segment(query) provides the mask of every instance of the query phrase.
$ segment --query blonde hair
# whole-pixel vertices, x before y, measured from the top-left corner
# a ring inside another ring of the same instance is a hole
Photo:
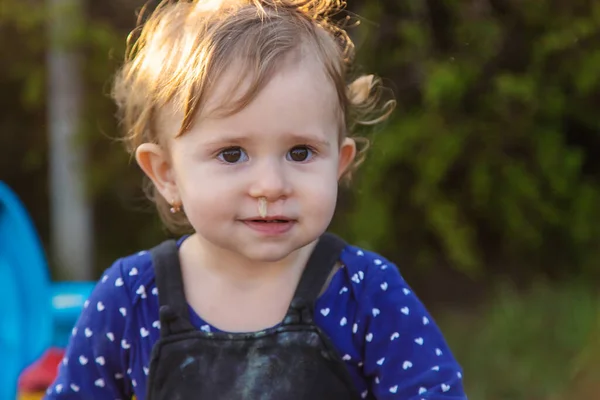
[[[182,112],[183,118],[178,135],[185,134],[203,108],[216,83],[233,60],[242,62],[245,75],[240,80],[249,79],[251,83],[243,96],[219,109],[225,115],[231,115],[247,106],[265,86],[285,57],[302,44],[310,46],[323,64],[337,91],[341,115],[340,136],[351,136],[362,146],[355,161],[345,174],[348,179],[362,162],[369,143],[367,139],[350,135],[357,125],[373,125],[387,118],[395,104],[393,100],[381,102],[381,81],[372,75],[361,76],[348,84],[347,76],[354,58],[354,46],[342,25],[331,20],[345,5],[343,0],[211,0],[179,1],[168,0],[162,2],[144,22],[140,19],[136,28],[130,35],[124,64],[116,76],[113,87],[113,95],[124,130],[127,149],[131,154],[143,142],[163,143],[155,122],[162,107],[171,106]],[[155,202],[161,218],[169,230],[176,233],[189,231],[191,227],[184,213],[169,213],[170,205],[150,183],[147,194]]]

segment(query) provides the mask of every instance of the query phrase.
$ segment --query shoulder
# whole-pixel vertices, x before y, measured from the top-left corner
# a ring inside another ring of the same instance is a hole
[[[105,276],[108,275],[114,286],[117,287],[122,286],[129,295],[131,301],[135,303],[138,299],[147,297],[147,291],[154,283],[154,270],[150,250],[142,250],[132,254],[128,255],[117,260],[113,266],[107,270]]]
[[[97,282],[91,294],[84,304],[84,311],[80,318],[89,320],[84,323],[93,325],[119,321],[123,319],[130,321],[128,317],[132,308],[142,297],[146,297],[145,287],[154,282],[154,277],[151,257],[149,251],[141,251],[118,259],[108,268],[104,271],[101,277]]]
[[[348,245],[342,253],[341,260],[344,265],[342,278],[350,290],[357,304],[357,319],[373,322],[382,319],[379,315],[384,315],[389,324],[395,318],[404,331],[416,331],[432,322],[431,316],[426,308],[402,275],[398,266],[380,254],[354,246]]]
[[[365,297],[369,297],[375,293],[387,292],[391,292],[399,290],[405,292],[409,290],[405,281],[397,265],[382,255],[353,245],[347,245],[342,252],[340,259],[344,267],[346,278],[353,289],[357,298]]]
[[[104,272],[98,284],[99,289],[102,285],[112,294],[121,296],[126,295],[133,305],[143,299],[147,298],[150,294],[156,295],[155,276],[151,252],[152,248],[140,250],[122,257],[118,259],[108,268]]]

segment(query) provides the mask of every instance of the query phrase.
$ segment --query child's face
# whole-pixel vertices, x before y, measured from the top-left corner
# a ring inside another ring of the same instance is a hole
[[[318,238],[328,227],[335,209],[339,177],[355,157],[355,145],[351,139],[339,139],[340,122],[337,95],[333,84],[323,70],[323,66],[313,58],[304,57],[293,63],[286,63],[252,102],[243,110],[229,117],[221,118],[203,117],[185,134],[170,141],[170,155],[158,174],[144,166],[143,150],[138,151],[138,160],[168,201],[179,200],[188,219],[199,235],[211,244],[257,262],[277,261]],[[265,229],[265,223],[254,224],[248,221],[259,218],[258,201],[264,196],[268,203],[268,217],[278,216],[291,222],[277,223],[277,228]],[[207,104],[209,108],[231,92],[236,72],[234,67],[230,73],[224,76]],[[177,133],[181,119],[167,122],[164,128]],[[155,153],[154,158],[165,157]]]

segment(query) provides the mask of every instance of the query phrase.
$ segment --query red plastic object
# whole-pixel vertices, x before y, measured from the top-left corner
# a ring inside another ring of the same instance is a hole
[[[49,348],[42,356],[42,357],[24,370],[19,379],[18,388],[20,393],[31,393],[45,391],[54,381],[57,375],[59,363],[60,364],[64,356],[64,349],[54,348]]]

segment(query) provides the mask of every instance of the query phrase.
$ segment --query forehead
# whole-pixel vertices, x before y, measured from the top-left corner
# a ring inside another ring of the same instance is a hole
[[[313,127],[329,128],[332,124],[337,125],[339,121],[340,107],[335,86],[327,74],[322,63],[314,55],[299,51],[290,54],[277,65],[265,84],[248,105],[229,116],[219,117],[219,109],[239,99],[250,91],[256,90],[252,87],[256,82],[256,77],[251,74],[243,74],[245,66],[240,62],[235,62],[223,75],[207,100],[206,106],[195,122],[201,127],[211,124],[241,124],[260,127],[269,126],[301,130]]]
[[[332,133],[337,136],[340,130],[341,110],[335,85],[327,73],[324,64],[310,50],[299,50],[289,54],[278,63],[273,71],[249,71],[250,66],[236,59],[221,75],[212,88],[202,109],[195,117],[191,129],[181,137],[200,134],[207,140],[215,140],[215,135],[228,134],[242,135],[253,132],[266,135],[274,133],[307,133],[325,135]],[[179,127],[173,126],[183,121],[183,113],[170,109],[161,116],[161,131],[166,128],[173,138],[177,135]],[[232,104],[249,93],[256,92],[249,104],[231,114],[223,115],[222,111],[229,108]],[[258,92],[254,86],[261,75],[267,80]]]

